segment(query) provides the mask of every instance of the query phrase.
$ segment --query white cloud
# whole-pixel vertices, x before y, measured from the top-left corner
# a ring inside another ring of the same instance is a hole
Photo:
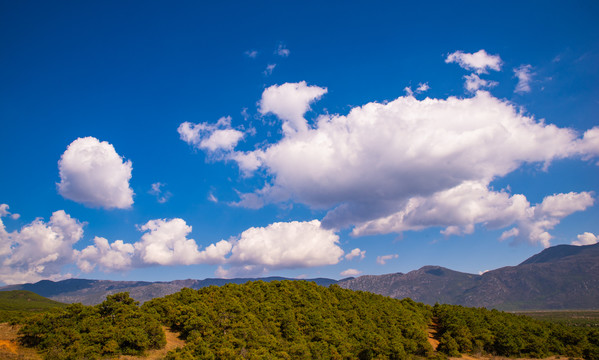
[[[317,86],[307,86],[306,81],[296,83],[286,83],[282,85],[274,85],[264,90],[262,97],[259,103],[259,110],[262,115],[270,113],[275,115],[283,121],[282,129],[285,134],[290,135],[297,132],[302,133],[308,131],[308,125],[303,116],[310,108],[310,104],[314,101],[318,99],[327,92],[327,88],[321,88]]]
[[[358,270],[351,268],[341,272],[340,275],[346,277],[358,276],[359,275],[363,272]]]
[[[381,265],[385,265],[387,261],[398,258],[398,254],[388,254],[390,255],[377,256],[376,262]]]
[[[511,195],[505,192],[490,191],[485,183],[465,182],[451,189],[439,192],[428,197],[412,198],[402,210],[391,215],[367,222],[354,228],[353,235],[361,235],[420,230],[430,227],[445,227],[441,232],[447,236],[473,233],[476,224],[482,224],[491,229],[500,229],[514,224],[517,226],[503,233],[501,239],[512,238],[516,241],[526,241],[533,244],[539,243],[547,247],[552,236],[546,231],[553,228],[563,218],[574,212],[584,210],[595,203],[591,193],[577,193],[559,194],[546,197],[542,203],[531,207],[524,194]]]
[[[136,254],[144,264],[175,265],[183,264],[188,265],[196,263],[199,257],[198,247],[195,241],[186,237],[193,229],[182,219],[177,218],[169,220],[162,219],[150,220],[139,229],[146,232],[142,237],[141,241],[134,244]]]
[[[275,54],[280,56],[283,57],[288,57],[290,54],[290,52],[283,43],[280,43],[275,51]]]
[[[429,83],[419,83],[419,85],[416,91],[418,93],[420,93],[428,91],[430,88],[428,84]]]
[[[130,208],[133,203],[133,192],[129,185],[131,177],[132,165],[130,160],[126,161],[117,153],[112,145],[105,141],[101,142],[93,137],[77,138],[71,143],[61,157],[58,163],[61,182],[57,184],[59,193],[64,197],[91,207],[116,208]]]
[[[248,57],[253,59],[257,57],[258,55],[258,51],[254,50],[248,50],[243,53]]]
[[[9,210],[8,212],[9,206],[8,204],[0,204],[0,218],[11,215],[10,216],[11,219],[16,220],[20,218],[20,215],[15,213],[13,215]]]
[[[475,53],[465,53],[461,51],[457,51],[448,55],[445,61],[447,63],[457,63],[461,67],[467,70],[475,71],[477,74],[488,73],[489,69],[497,71],[501,70],[502,61],[499,55],[490,55],[484,50],[480,50]]]
[[[206,150],[210,152],[225,151],[231,151],[244,136],[243,132],[231,128],[231,116],[220,118],[216,124],[201,123],[195,124],[188,122],[181,123],[178,128],[178,132],[182,140],[199,149]]]
[[[231,256],[227,262],[237,267],[257,265],[261,269],[299,268],[337,264],[344,253],[338,245],[339,238],[333,231],[321,228],[319,220],[314,220],[307,222],[282,222],[270,224],[266,227],[253,227],[244,231],[234,243]]]
[[[529,65],[521,65],[520,67],[513,69],[515,75],[518,79],[518,82],[514,91],[514,92],[519,93],[523,93],[531,91],[530,83],[534,74],[531,71],[533,66]]]
[[[164,203],[168,201],[172,195],[173,194],[169,191],[163,191],[162,189],[166,184],[160,182],[156,182],[151,185],[151,189],[148,193],[152,195],[156,196],[157,201],[160,203]]]
[[[45,222],[41,219],[37,219],[19,230],[8,234],[0,218],[0,281],[10,284],[38,281],[42,279],[59,279],[65,276],[61,272],[63,266],[73,260],[73,253],[72,246],[82,238],[84,224],[72,218],[62,210],[53,213],[49,222]]]
[[[80,251],[75,250],[74,255],[76,259],[77,265],[83,272],[91,272],[98,264],[104,271],[122,270],[126,270],[130,268],[132,264],[132,256],[134,252],[134,245],[125,243],[121,240],[117,240],[110,245],[107,239],[100,237],[94,237],[94,245],[91,245]]]
[[[359,258],[361,260],[365,258],[366,251],[364,250],[360,250],[359,248],[355,248],[349,253],[345,255],[345,259],[347,260],[351,260],[355,258]]]
[[[9,210],[8,212],[9,205],[5,204],[0,204],[0,217],[4,217],[10,214]]]
[[[480,78],[479,75],[474,74],[463,76],[466,80],[464,86],[468,92],[473,93],[480,89],[493,87],[497,85],[498,82],[485,80]]]
[[[456,223],[444,221],[440,224],[426,219],[405,221],[396,220],[402,213],[419,214],[419,210],[443,196],[456,196],[456,204],[466,201],[474,208],[500,201],[508,212],[513,207],[530,206],[524,196],[492,192],[488,189],[491,181],[506,175],[527,163],[539,163],[547,167],[553,160],[574,157],[590,158],[599,155],[599,128],[587,131],[582,139],[573,129],[560,128],[525,115],[509,102],[500,100],[484,91],[478,91],[472,98],[425,99],[420,101],[408,95],[387,103],[371,103],[352,109],[348,115],[321,115],[313,128],[307,128],[304,120],[303,132],[286,131],[282,140],[254,151],[236,154],[241,169],[247,174],[262,167],[270,177],[266,187],[249,194],[241,194],[240,206],[257,207],[273,202],[296,201],[318,209],[330,209],[322,222],[327,229],[355,226],[354,235],[425,228],[431,226],[446,226],[446,234],[469,232],[474,225],[482,222],[488,226],[509,226],[511,222],[490,216],[491,211],[456,218],[463,210],[449,202],[445,205]],[[302,114],[311,98],[292,92],[287,95],[299,98],[288,102],[302,104],[294,114]],[[484,197],[470,199],[467,194],[458,196],[462,191],[474,188]],[[280,117],[293,118],[288,112],[277,111]],[[390,216],[394,217],[391,225],[384,225]]]
[[[577,236],[578,240],[576,241],[572,241],[572,245],[582,246],[587,245],[591,245],[596,244],[599,240],[599,236],[589,232],[584,232],[586,233],[580,234]]]
[[[269,76],[267,75],[271,75],[277,65],[278,64],[268,64],[266,67],[265,72],[264,70],[264,75]]]
[[[215,203],[218,203],[218,199],[211,191],[208,196],[208,200]]]

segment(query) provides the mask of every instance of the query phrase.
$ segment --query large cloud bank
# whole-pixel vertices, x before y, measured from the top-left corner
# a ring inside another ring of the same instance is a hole
[[[512,227],[502,237],[548,245],[550,236],[547,231],[572,212],[583,210],[594,204],[593,194],[587,192],[549,195],[541,204],[530,204],[524,195],[492,190],[491,182],[512,172],[524,164],[538,164],[546,169],[552,161],[565,158],[591,159],[599,154],[599,127],[588,130],[582,136],[572,129],[558,127],[527,115],[509,102],[495,98],[489,92],[478,90],[472,97],[419,100],[409,95],[384,103],[370,103],[354,108],[346,115],[321,115],[312,125],[303,116],[311,103],[326,93],[326,89],[300,83],[271,86],[265,90],[259,103],[262,114],[273,113],[281,119],[282,140],[248,152],[231,151],[228,156],[247,174],[263,168],[268,176],[266,187],[242,195],[237,205],[256,208],[272,202],[293,201],[329,211],[322,221],[324,227],[336,229],[353,226],[353,235],[376,234],[421,229],[433,226],[443,227],[446,235],[471,232],[477,223],[493,228]],[[482,73],[500,67],[501,59],[489,57],[485,53],[473,58],[455,54],[452,59],[469,69]],[[569,206],[554,200],[568,197]]]
[[[97,263],[101,270],[109,271],[156,265],[174,265],[217,264],[228,267],[220,267],[218,275],[227,276],[238,274],[261,274],[274,269],[310,267],[337,264],[345,254],[338,244],[339,237],[330,230],[321,228],[318,220],[306,222],[273,223],[265,227],[253,227],[228,240],[222,240],[201,250],[195,240],[188,237],[193,229],[181,218],[151,220],[139,228],[144,232],[140,241],[129,245],[118,239],[110,245],[106,239],[96,237],[93,244],[75,254],[79,268],[86,272],[93,271]]]
[[[130,208],[133,203],[133,191],[128,184],[131,178],[132,165],[130,160],[125,161],[115,150],[112,144],[105,141],[101,142],[93,137],[77,138],[71,143],[61,157],[58,164],[61,183],[57,184],[59,193],[66,198],[90,207],[117,208],[123,209]]]

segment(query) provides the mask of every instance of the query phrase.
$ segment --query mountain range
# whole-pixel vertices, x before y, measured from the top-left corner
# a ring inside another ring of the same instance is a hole
[[[412,272],[381,275],[368,275],[338,280],[324,278],[304,279],[324,286],[336,284],[344,288],[371,292],[399,299],[408,297],[416,301],[428,304],[443,303],[508,310],[575,309],[599,309],[599,244],[583,246],[561,245],[548,248],[516,266],[508,266],[486,272],[480,275],[460,272],[437,266],[426,266]],[[28,290],[56,301],[68,303],[80,302],[88,305],[101,303],[109,294],[127,291],[135,299],[142,302],[176,292],[185,287],[196,289],[213,285],[219,286],[229,283],[241,284],[253,280],[271,281],[278,280],[296,280],[282,277],[211,279],[198,280],[189,279],[166,282],[122,281],[75,279],[56,281],[43,280],[33,284],[12,285],[1,287],[0,291],[13,290]]]

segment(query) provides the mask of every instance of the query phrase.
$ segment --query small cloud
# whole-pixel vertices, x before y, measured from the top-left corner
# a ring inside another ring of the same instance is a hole
[[[360,275],[362,272],[356,269],[351,269],[351,268],[341,272],[340,275],[345,277],[354,276]]]
[[[15,213],[13,215],[9,210],[8,212],[9,206],[8,204],[0,204],[0,217],[10,216],[11,219],[16,220],[20,218],[20,215]]]
[[[429,83],[419,83],[419,85],[416,91],[416,93],[420,93],[428,91],[430,88],[428,84]]]
[[[533,66],[529,65],[522,65],[519,67],[513,69],[516,78],[518,78],[518,82],[514,91],[516,93],[523,93],[531,91],[530,83],[534,74],[531,71]]]
[[[358,248],[356,248],[351,251],[351,252],[344,256],[346,260],[351,260],[355,258],[359,258],[359,260],[361,260],[365,258],[366,251],[365,250],[361,250]]]
[[[465,69],[474,71],[478,74],[487,73],[489,69],[499,71],[502,65],[502,61],[499,55],[491,55],[482,49],[475,53],[465,53],[460,50],[448,55],[445,61],[447,63],[456,63],[461,67]]]
[[[243,53],[248,57],[253,59],[257,57],[258,55],[258,51],[254,50],[248,50]]]
[[[277,65],[278,64],[268,64],[264,72],[264,75],[269,76],[267,75],[271,75],[273,71]]]
[[[496,86],[498,82],[481,79],[478,75],[474,74],[463,76],[466,80],[464,86],[466,90],[473,93],[482,88],[488,88]]]
[[[248,112],[248,108],[242,108],[242,109],[241,113],[240,113],[245,121],[247,121],[250,117],[249,113]]]
[[[14,213],[16,214],[12,214],[11,217],[10,215],[11,219],[16,220],[20,218],[20,214]]]
[[[276,55],[283,57],[288,57],[290,54],[290,52],[283,43],[279,43],[277,50],[275,52]]]
[[[589,232],[584,233],[577,236],[578,240],[576,241],[572,241],[572,245],[581,246],[587,245],[591,245],[595,244],[599,242],[599,236]]]
[[[188,122],[181,123],[177,130],[182,140],[195,147],[213,153],[221,151],[231,151],[243,137],[244,133],[231,127],[231,116],[226,116],[219,119],[216,124],[201,123],[195,124]]]
[[[163,191],[162,189],[166,184],[158,182],[151,185],[151,190],[147,192],[152,195],[156,196],[158,202],[160,203],[164,203],[168,201],[168,200],[172,195],[173,194],[169,191]]]
[[[479,275],[483,275],[483,274],[488,272],[490,270],[486,270],[482,271],[479,271],[478,273]]]
[[[398,258],[398,254],[388,254],[390,255],[379,256],[377,257],[376,262],[381,265],[385,265],[387,261]]]
[[[215,203],[218,203],[218,199],[211,191],[208,196],[208,200]]]
[[[404,89],[404,93],[405,92],[407,96],[412,97],[414,94],[413,89],[412,91],[411,87],[405,87]]]

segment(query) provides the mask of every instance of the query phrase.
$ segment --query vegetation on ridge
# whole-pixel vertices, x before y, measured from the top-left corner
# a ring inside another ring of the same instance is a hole
[[[496,355],[508,357],[532,357],[539,358],[556,355],[599,360],[599,328],[566,326],[493,310],[447,305],[430,306],[407,299],[399,300],[369,293],[343,289],[336,285],[326,288],[307,281],[258,281],[237,285],[212,286],[196,290],[185,288],[174,294],[152,300],[141,306],[126,293],[113,294],[97,306],[70,305],[65,309],[53,310],[26,320],[20,332],[20,343],[38,349],[48,359],[105,359],[123,354],[144,355],[148,349],[163,348],[165,339],[161,325],[169,327],[185,341],[185,345],[166,354],[166,359],[383,359],[442,358],[467,353],[477,355]],[[434,324],[439,345],[436,353],[427,340],[427,329]]]
[[[267,283],[258,281],[239,285],[214,286],[198,290],[184,289],[177,293],[144,304],[143,308],[155,310],[166,325],[179,332],[187,342],[186,347],[170,352],[166,359],[224,359],[247,358],[300,359],[402,359],[412,355],[426,356],[432,349],[427,341],[426,329],[432,313],[429,306],[416,303],[408,299],[401,301],[370,293],[350,291],[335,285],[325,288],[306,281],[287,281]]]

